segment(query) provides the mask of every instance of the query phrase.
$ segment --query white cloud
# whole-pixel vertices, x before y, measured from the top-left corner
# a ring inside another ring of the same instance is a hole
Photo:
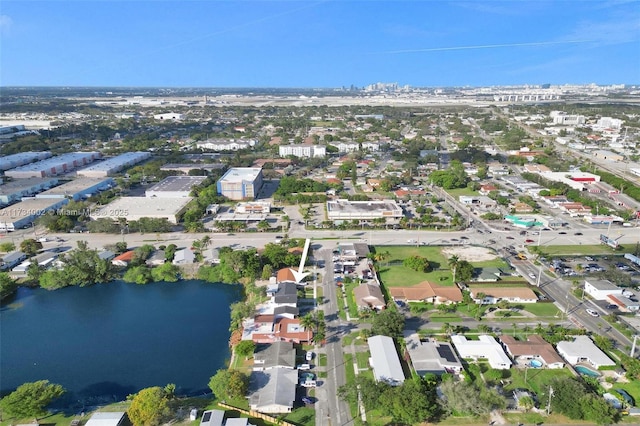
[[[0,34],[4,35],[9,33],[13,24],[13,21],[10,16],[6,15],[0,15]]]

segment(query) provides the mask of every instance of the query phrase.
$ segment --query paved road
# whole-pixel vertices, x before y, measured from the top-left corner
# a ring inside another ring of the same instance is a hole
[[[316,407],[316,426],[332,426],[348,424],[351,420],[348,405],[337,397],[337,389],[346,382],[346,377],[341,337],[346,326],[338,315],[338,297],[333,280],[332,257],[331,249],[322,249],[318,257],[324,259],[325,271],[323,278],[323,293],[326,301],[323,307],[327,328],[327,343],[319,352],[327,354],[327,380],[321,386],[316,389],[316,396],[318,400]]]

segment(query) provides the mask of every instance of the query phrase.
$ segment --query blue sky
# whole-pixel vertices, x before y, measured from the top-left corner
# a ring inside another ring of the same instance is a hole
[[[416,86],[477,86],[523,84],[640,83],[640,1],[565,1],[417,1],[301,1],[131,0],[127,1],[95,0],[57,1],[3,0],[0,9],[0,84],[36,86],[293,87],[323,87],[360,86],[377,82],[394,82]]]

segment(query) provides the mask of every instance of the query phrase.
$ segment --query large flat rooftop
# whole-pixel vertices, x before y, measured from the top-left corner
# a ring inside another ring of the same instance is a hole
[[[252,181],[256,179],[260,173],[262,169],[258,168],[231,168],[224,174],[220,180],[226,182],[233,182],[240,183],[244,181]]]
[[[193,187],[202,183],[206,178],[206,176],[169,176],[160,182],[148,189],[147,192],[190,192]]]

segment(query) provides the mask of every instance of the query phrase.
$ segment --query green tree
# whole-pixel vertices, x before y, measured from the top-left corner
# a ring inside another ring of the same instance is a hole
[[[459,257],[455,255],[452,255],[448,260],[447,262],[452,271],[453,275],[453,282],[455,285],[456,281],[456,274],[460,261]]]
[[[459,281],[468,281],[472,279],[474,271],[474,266],[465,260],[461,260],[456,269],[457,275]]]
[[[553,391],[553,395],[551,399],[551,409],[556,412],[563,414],[572,419],[583,419],[583,414],[580,400],[588,393],[583,383],[572,377],[570,378],[557,378],[551,381],[551,387]]]
[[[153,279],[151,271],[148,267],[144,265],[137,266],[131,267],[127,270],[123,276],[123,280],[126,282],[140,284],[146,284],[152,281]]]
[[[246,358],[250,356],[254,353],[256,346],[254,342],[250,340],[243,340],[237,344],[234,349],[236,353],[237,354]]]
[[[619,420],[619,412],[611,404],[601,397],[595,394],[591,393],[584,396],[580,399],[580,404],[584,419],[588,421],[593,421],[600,425],[609,425],[615,423]]]
[[[20,246],[20,250],[26,255],[30,257],[35,255],[43,248],[42,243],[33,239],[26,239],[21,242]]]
[[[151,269],[151,276],[153,281],[176,282],[179,280],[181,272],[179,267],[171,263],[165,263]]]
[[[174,244],[169,244],[165,249],[165,258],[167,262],[171,262],[174,260],[175,254],[177,250],[177,246]]]
[[[0,300],[4,299],[7,296],[13,293],[17,288],[17,281],[10,277],[8,273],[4,272],[0,272]]]
[[[402,337],[404,326],[404,316],[398,311],[391,309],[385,309],[377,314],[374,318],[371,329],[373,335],[385,335],[394,338],[398,338]]]
[[[0,243],[0,252],[8,253],[9,252],[15,251],[16,247],[14,243],[12,242],[6,241],[2,243]]]
[[[127,412],[129,418],[134,426],[156,426],[162,424],[170,414],[167,395],[163,389],[159,387],[151,387],[140,390],[132,399],[131,404]]]
[[[58,384],[53,384],[46,380],[21,384],[17,389],[0,400],[0,408],[4,416],[17,419],[36,418],[42,417],[47,414],[45,407],[65,393],[64,388]]]
[[[238,398],[243,398],[248,391],[249,379],[247,375],[237,370],[219,369],[215,375],[210,378],[209,387],[217,399],[222,400]]]

